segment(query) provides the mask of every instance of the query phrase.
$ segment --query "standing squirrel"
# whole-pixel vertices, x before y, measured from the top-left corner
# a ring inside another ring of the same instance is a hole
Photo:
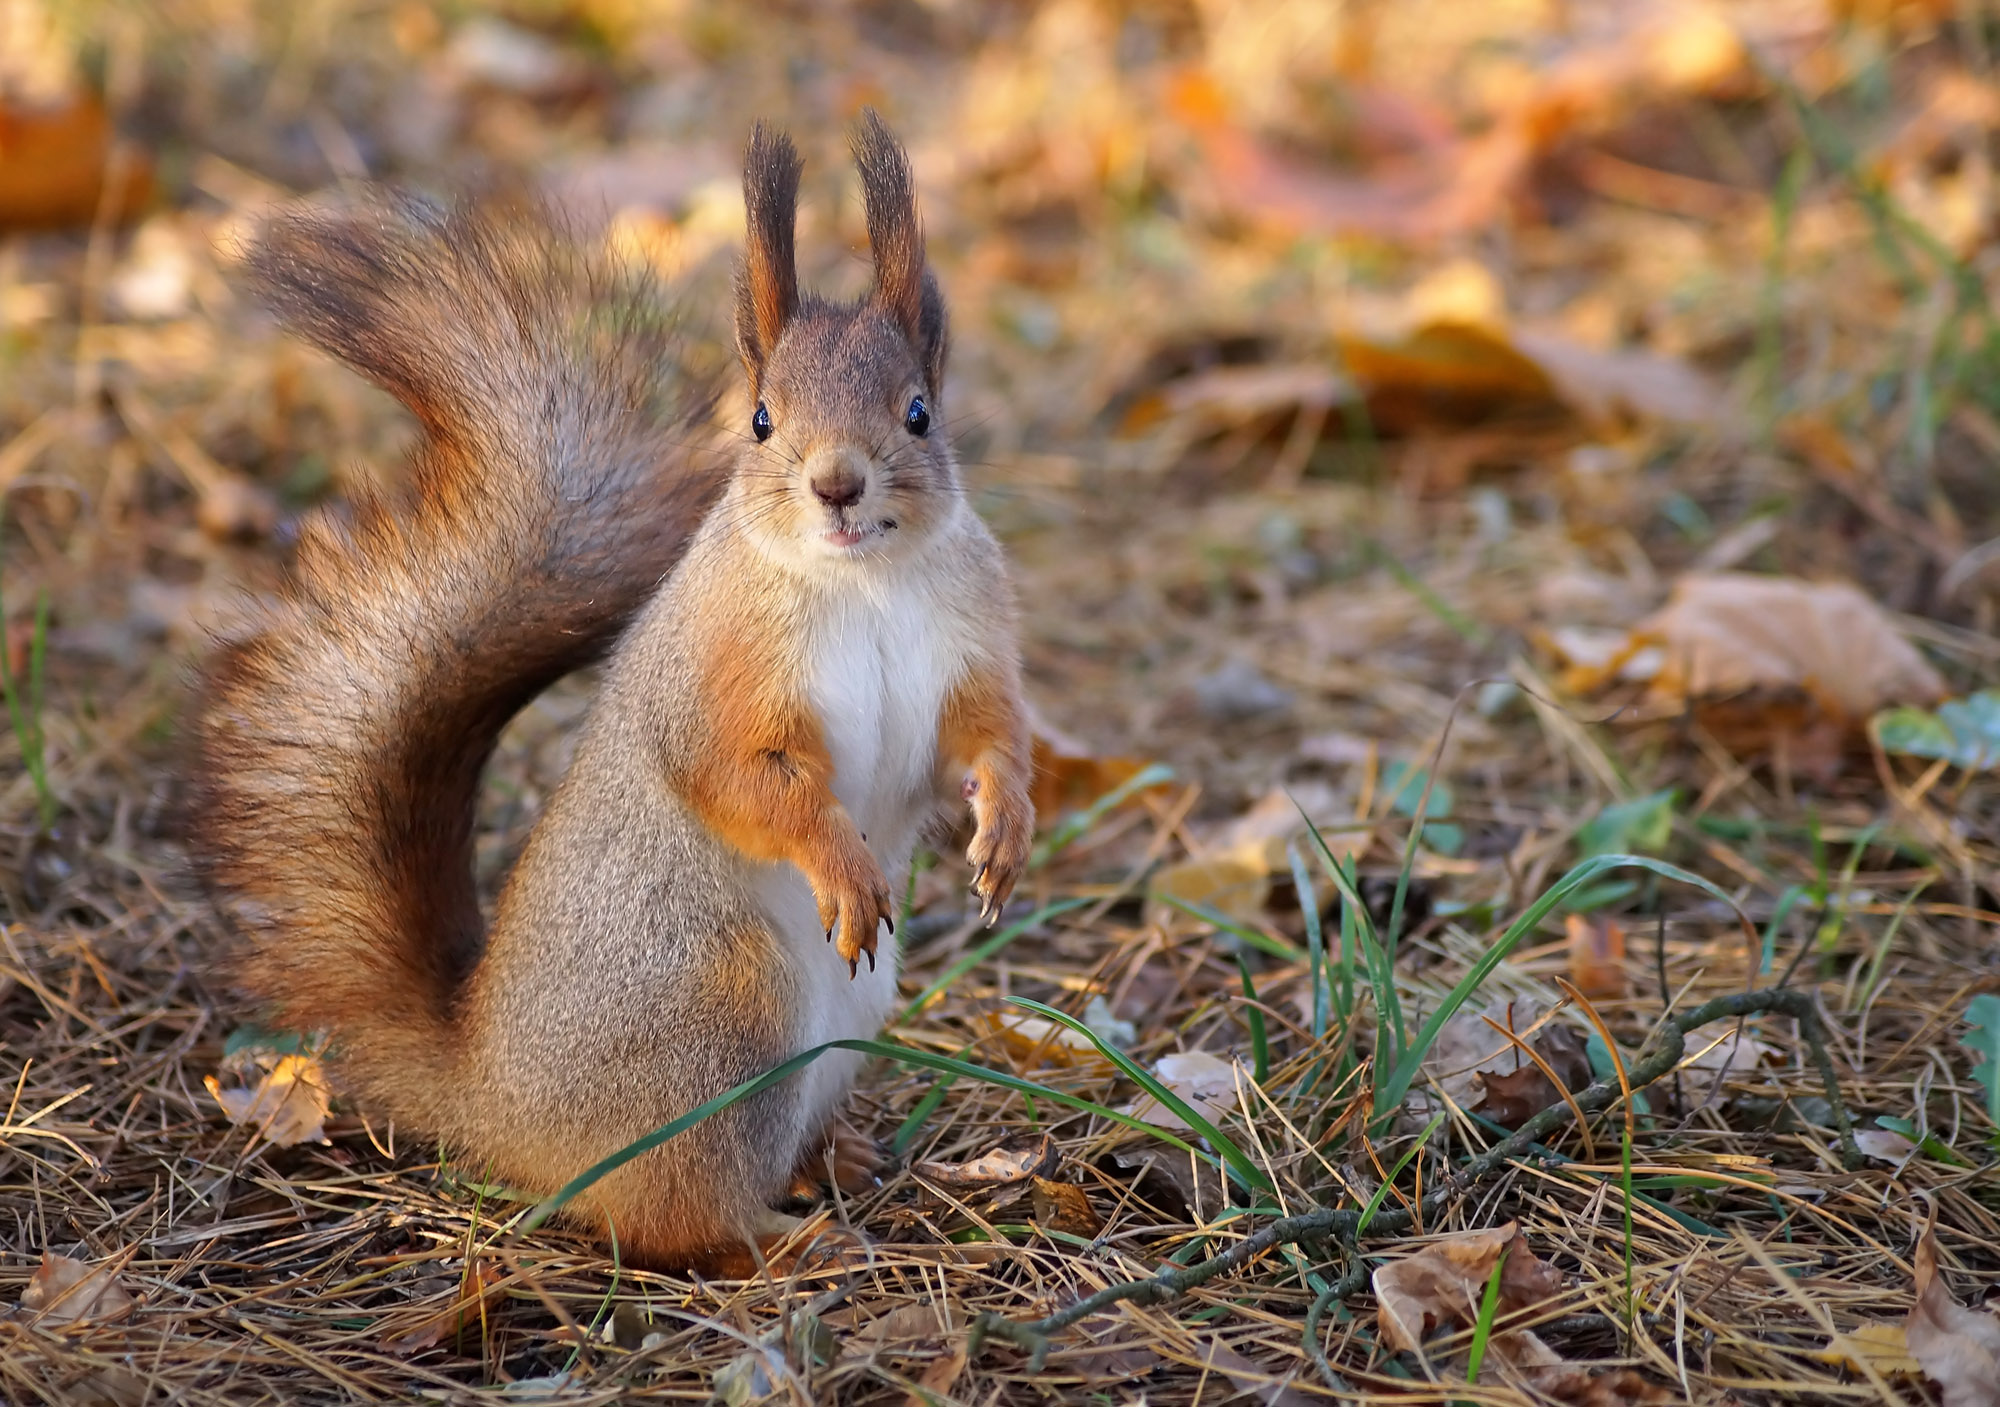
[[[1033,823],[1012,594],[1000,548],[968,504],[941,415],[947,315],[925,257],[908,157],[872,110],[854,128],[875,277],[872,292],[851,306],[800,295],[792,250],[801,161],[788,137],[755,128],[746,155],[747,253],[739,275],[735,335],[748,383],[741,450],[724,473],[684,447],[707,416],[700,385],[678,354],[659,290],[600,263],[521,208],[369,196],[275,217],[248,256],[248,275],[283,321],[401,398],[423,430],[402,499],[358,494],[346,514],[308,521],[284,592],[210,664],[195,728],[191,845],[198,868],[246,941],[236,976],[280,1023],[331,1034],[337,1067],[364,1102],[512,1185],[542,1196],[619,1148],[808,1047],[877,1033],[896,996],[892,900],[921,834],[949,801],[970,800],[975,895],[996,916],[1028,859]],[[741,1271],[800,1225],[772,1208],[832,1158],[841,1182],[866,1185],[874,1150],[835,1122],[861,1057],[838,1050],[606,1176],[572,1206],[637,1264]],[[574,754],[484,927],[470,851],[479,774],[507,720],[553,679],[609,652],[606,676]]]

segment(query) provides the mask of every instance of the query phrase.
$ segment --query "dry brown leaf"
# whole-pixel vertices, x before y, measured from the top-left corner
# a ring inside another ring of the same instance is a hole
[[[932,1407],[941,1400],[948,1401],[951,1390],[963,1373],[968,1361],[968,1340],[961,1334],[947,1351],[928,1365],[918,1380],[920,1391],[911,1391],[904,1400],[905,1407]]]
[[[119,170],[110,170],[113,126],[101,103],[89,95],[75,95],[48,104],[22,105],[0,101],[0,230],[46,228],[89,224],[97,215],[102,201],[116,218],[132,218],[151,193],[151,168],[144,158],[128,150]],[[118,183],[106,193],[107,175]]]
[[[1092,1206],[1084,1189],[1072,1183],[1057,1182],[1038,1175],[1034,1180],[1033,1198],[1036,1221],[1045,1228],[1080,1237],[1094,1237],[1102,1228],[1102,1220]]]
[[[331,1092],[324,1072],[314,1056],[284,1055],[253,1089],[224,1089],[213,1076],[205,1077],[205,1085],[234,1125],[252,1127],[260,1137],[279,1147],[289,1147],[305,1141],[329,1143],[323,1126],[331,1105]]]
[[[1344,336],[1339,343],[1348,372],[1368,394],[1371,414],[1395,426],[1439,417],[1481,414],[1507,406],[1561,403],[1589,422],[1613,422],[1629,417],[1693,424],[1710,424],[1722,414],[1720,393],[1695,369],[1682,362],[1641,351],[1593,348],[1554,331],[1516,327],[1509,318],[1499,281],[1482,265],[1462,259],[1434,271],[1410,291],[1399,324]]]
[[[505,1270],[495,1261],[475,1260],[453,1285],[455,1291],[444,1305],[413,1304],[388,1315],[380,1325],[382,1346],[386,1351],[407,1354],[420,1352],[478,1331],[488,1316],[504,1299]]]
[[[20,1308],[32,1323],[52,1328],[75,1323],[109,1323],[130,1315],[136,1302],[124,1287],[113,1263],[94,1265],[68,1257],[45,1252],[20,1299]]]
[[[975,1188],[1011,1184],[1046,1176],[1054,1172],[1060,1161],[1060,1154],[1054,1139],[1046,1134],[1012,1136],[974,1159],[956,1163],[920,1161],[911,1170],[924,1178],[954,1188]]]
[[[1568,949],[1568,970],[1571,983],[1584,995],[1593,999],[1623,997],[1627,993],[1629,981],[1625,965],[1625,931],[1613,918],[1594,919],[1580,914],[1569,914],[1565,920]]]
[[[1372,1283],[1378,1302],[1378,1331],[1385,1346],[1394,1353],[1414,1349],[1433,1331],[1449,1325],[1471,1325],[1496,1261],[1506,1252],[1499,1285],[1499,1312],[1505,1314],[1551,1299],[1561,1291],[1561,1273],[1532,1256],[1517,1222],[1511,1221],[1497,1228],[1463,1233],[1431,1241],[1415,1254],[1376,1268]]]
[[[1913,1286],[1917,1297],[1904,1326],[1909,1351],[1929,1378],[1941,1388],[1943,1407],[2000,1407],[2000,1314],[1968,1310],[1956,1303],[1938,1272],[1934,1218],[1919,1238],[1913,1257]]]
[[[1873,601],[1852,585],[1740,573],[1686,575],[1676,583],[1667,606],[1639,626],[1638,635],[1663,647],[1662,668],[1651,686],[1655,699],[1670,705],[1758,693],[1804,692],[1830,716],[1856,722],[1889,705],[1933,703],[1947,694],[1945,682]]]
[[[1424,1061],[1425,1070],[1455,1105],[1475,1110],[1511,1129],[1561,1097],[1536,1062],[1520,1050],[1506,1033],[1518,1033],[1572,1091],[1590,1083],[1591,1073],[1583,1041],[1572,1028],[1555,1020],[1541,1024],[1541,1008],[1530,999],[1494,1003],[1482,1012],[1461,1009],[1445,1022]]]

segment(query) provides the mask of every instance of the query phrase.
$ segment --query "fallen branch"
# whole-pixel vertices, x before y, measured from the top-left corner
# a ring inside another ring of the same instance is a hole
[[[975,1356],[989,1338],[1003,1338],[1029,1351],[1031,1372],[1042,1368],[1054,1336],[1087,1316],[1121,1302],[1152,1304],[1174,1299],[1280,1245],[1336,1238],[1353,1256],[1348,1272],[1316,1300],[1308,1318],[1312,1331],[1331,1303],[1359,1291],[1367,1277],[1355,1243],[1362,1213],[1354,1209],[1318,1207],[1273,1221],[1213,1257],[1185,1267],[1175,1266],[1148,1278],[1108,1286],[1041,1320],[1021,1322],[986,1313],[973,1324],[967,1352]],[[1664,1078],[1680,1064],[1690,1032],[1713,1021],[1773,1012],[1793,1018],[1812,1055],[1834,1116],[1845,1168],[1856,1169],[1863,1163],[1811,995],[1795,988],[1779,988],[1721,996],[1663,1022],[1649,1046],[1626,1075],[1634,1092]],[[1371,1231],[1394,1234],[1410,1228],[1419,1210],[1428,1217],[1544,1142],[1574,1119],[1574,1109],[1587,1115],[1611,1108],[1621,1099],[1621,1084],[1601,1079],[1531,1117],[1513,1133],[1450,1175],[1415,1208],[1378,1209],[1369,1224]],[[1330,1383],[1338,1380],[1321,1352],[1311,1355]]]

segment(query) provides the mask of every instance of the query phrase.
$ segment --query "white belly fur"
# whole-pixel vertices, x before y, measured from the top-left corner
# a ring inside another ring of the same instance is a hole
[[[833,791],[861,830],[898,899],[904,893],[915,844],[935,805],[935,745],[942,700],[961,667],[922,591],[907,585],[872,598],[852,590],[838,593],[815,614],[805,646],[810,700],[819,717],[834,767]],[[822,930],[810,884],[794,865],[782,863],[758,867],[759,904],[794,965],[802,994],[792,1048],[798,1052],[832,1039],[876,1037],[895,1004],[898,940],[882,934],[873,972],[865,959],[854,978]],[[819,1058],[799,1076],[806,1136],[842,1100],[863,1062],[861,1055],[837,1050]]]

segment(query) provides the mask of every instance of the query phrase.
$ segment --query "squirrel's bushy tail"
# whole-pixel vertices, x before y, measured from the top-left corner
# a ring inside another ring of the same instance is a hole
[[[706,418],[706,380],[687,371],[659,289],[583,251],[521,203],[465,203],[447,209],[379,192],[288,212],[268,222],[247,258],[248,277],[283,322],[393,392],[419,418],[423,438],[397,491],[364,493],[304,524],[289,584],[213,658],[196,722],[190,843],[195,864],[247,940],[237,973],[246,991],[290,1029],[332,1032],[348,1078],[387,1113],[435,1132],[449,1132],[451,1025],[457,994],[483,943],[470,846],[480,771],[506,721],[549,682],[601,653],[664,578],[721,481],[721,458],[684,447]]]

